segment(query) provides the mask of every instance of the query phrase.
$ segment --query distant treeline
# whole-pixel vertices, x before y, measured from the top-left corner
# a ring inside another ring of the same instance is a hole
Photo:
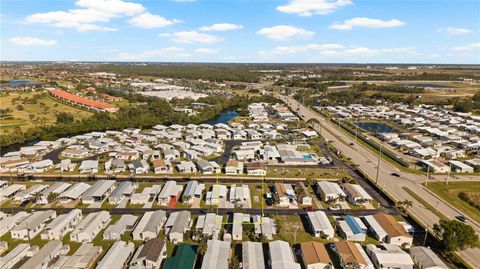
[[[151,97],[147,97],[136,94],[130,94],[108,91],[111,95],[121,96],[131,102],[141,102],[136,106],[124,106],[120,107],[119,111],[113,114],[103,112],[95,113],[90,117],[73,121],[74,122],[64,120],[70,117],[63,112],[61,119],[57,117],[57,123],[55,124],[36,127],[23,131],[18,127],[8,134],[0,136],[0,147],[4,147],[17,144],[23,144],[31,141],[46,140],[54,140],[63,137],[67,137],[94,131],[116,130],[120,130],[131,127],[140,128],[147,128],[159,124],[169,125],[174,124],[185,124],[192,123],[197,124],[214,118],[227,109],[238,109],[245,110],[249,103],[254,102],[267,102],[274,103],[280,101],[271,95],[260,96],[242,97],[238,96],[231,98],[215,96],[203,98],[196,101],[211,104],[195,116],[188,116],[187,114],[174,112],[170,105],[166,102],[157,98]]]
[[[303,79],[289,79],[279,80],[274,83],[274,85],[279,86],[293,87],[304,88],[308,88],[320,91],[325,91],[327,90],[329,86],[342,86],[347,84],[345,82],[333,81],[326,81],[325,82],[323,78],[307,78]]]
[[[426,91],[423,87],[407,87],[399,85],[385,85],[369,84],[365,82],[364,82],[360,84],[354,84],[352,88],[357,89],[363,91],[375,91],[384,92],[403,93],[422,93]]]
[[[202,79],[220,82],[225,81],[259,82],[260,78],[260,73],[252,72],[250,67],[243,65],[238,65],[202,64],[179,64],[175,65],[155,64],[142,65],[124,64],[109,64],[96,67],[96,71],[100,71],[111,72],[128,76],[151,76],[181,79]]]

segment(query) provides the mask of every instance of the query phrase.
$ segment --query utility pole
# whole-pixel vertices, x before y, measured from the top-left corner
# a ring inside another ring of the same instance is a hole
[[[378,158],[377,167],[376,179],[376,183],[378,186],[379,173],[381,160],[382,150],[382,146],[380,143],[380,146]]]
[[[356,151],[358,149],[357,145],[358,131],[358,127],[359,126],[355,125],[356,126],[355,139],[355,146],[354,144]]]
[[[428,186],[428,182],[430,169],[430,168],[429,164],[427,168],[427,173],[426,177],[425,186]]]
[[[425,230],[425,234],[423,242],[423,246],[425,246],[427,238],[428,233],[428,229],[426,227]]]
[[[446,185],[448,185],[448,183],[451,171],[452,167],[451,163],[449,164],[450,168],[447,174],[446,181]]]

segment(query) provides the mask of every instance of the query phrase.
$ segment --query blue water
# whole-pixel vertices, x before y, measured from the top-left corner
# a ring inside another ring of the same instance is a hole
[[[410,84],[400,84],[401,86],[408,87],[420,87],[437,88],[453,88],[455,87],[442,85],[436,84],[418,84],[412,83]]]
[[[33,82],[29,80],[10,80],[9,82],[11,87],[26,86],[32,86],[39,85],[39,83]]]
[[[310,155],[303,155],[303,158],[308,159],[312,159],[312,156]]]
[[[360,122],[354,122],[354,124],[363,129],[369,132],[376,133],[383,133],[398,132],[397,130],[386,124],[382,122],[362,122],[358,121]]]
[[[229,121],[235,118],[239,114],[237,111],[233,110],[229,110],[229,111],[222,112],[219,116],[211,120],[205,122],[206,124],[210,124],[212,125],[216,124],[221,123],[227,124],[228,122]]]

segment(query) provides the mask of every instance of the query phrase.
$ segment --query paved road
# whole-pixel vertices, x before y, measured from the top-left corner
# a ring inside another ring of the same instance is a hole
[[[391,196],[396,201],[401,201],[406,200],[414,201],[413,206],[409,211],[423,226],[431,230],[434,224],[439,222],[439,218],[435,213],[424,207],[402,188],[406,187],[410,189],[448,218],[453,220],[456,216],[464,214],[445,201],[426,189],[421,183],[425,182],[426,176],[403,172],[388,162],[382,159],[380,161],[376,153],[358,143],[351,147],[349,143],[354,143],[354,139],[348,136],[341,131],[338,126],[333,124],[319,114],[296,101],[294,98],[276,94],[278,98],[283,100],[292,110],[296,111],[298,115],[306,121],[312,118],[319,120],[321,124],[315,125],[315,129],[345,155],[349,157],[357,165],[359,170],[372,179],[377,179],[377,163],[381,164],[378,173],[378,186]],[[475,248],[459,252],[460,256],[474,268],[480,268],[480,249]],[[474,228],[477,233],[480,233],[480,225],[473,220],[468,223]],[[394,172],[400,173],[401,177],[395,177],[390,174]]]
[[[105,210],[114,215],[125,214],[140,214],[148,211],[163,210],[167,212],[173,212],[186,210],[194,214],[205,214],[211,212],[217,212],[217,208],[181,208],[146,208],[148,207],[140,208],[110,208],[106,209],[98,208],[91,208],[90,207],[81,209],[84,214]],[[346,210],[339,210],[317,209],[323,211],[329,215],[345,215],[345,213],[357,216],[362,216],[369,215],[381,212],[389,214],[398,214],[398,211],[392,209],[381,208],[377,209]],[[302,209],[276,208],[266,208],[262,210],[267,215],[273,214],[282,215],[293,215],[306,214],[306,211]],[[235,212],[239,212],[258,215],[262,213],[261,208],[245,208],[241,209],[225,208],[219,208],[218,213],[223,215]],[[35,211],[54,210],[59,214],[66,213],[76,208],[35,208]],[[27,210],[24,208],[19,207],[17,208],[2,208],[0,211],[8,213],[14,213]]]

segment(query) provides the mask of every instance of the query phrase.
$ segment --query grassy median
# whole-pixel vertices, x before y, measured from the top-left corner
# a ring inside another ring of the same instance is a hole
[[[450,182],[448,185],[444,183],[429,183],[427,187],[429,189],[456,208],[461,211],[467,216],[473,219],[478,222],[480,222],[480,210],[471,205],[467,202],[459,198],[459,194],[463,192],[470,195],[480,195],[480,182]]]

